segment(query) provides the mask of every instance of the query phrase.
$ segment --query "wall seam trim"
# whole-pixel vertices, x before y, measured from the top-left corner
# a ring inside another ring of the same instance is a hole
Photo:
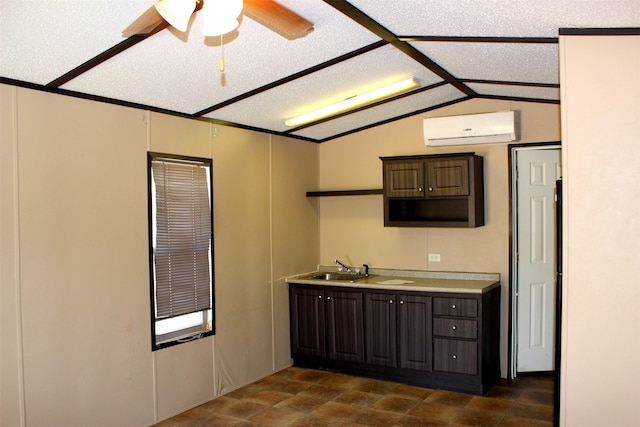
[[[218,378],[216,358],[216,333],[211,337],[212,355],[212,381],[213,387],[212,394],[214,398],[220,395],[218,387]],[[213,147],[215,139],[217,136],[217,129],[213,123],[209,123],[209,129],[208,133],[209,141],[209,158],[212,159],[211,164],[211,172],[213,177],[213,170],[214,166],[213,157]],[[213,196],[212,205],[212,209],[215,209],[215,195],[213,191],[213,182],[211,183]],[[213,290],[214,294],[214,300],[215,302],[215,276],[214,278],[214,286]],[[212,240],[212,245],[215,245],[215,240]],[[215,309],[213,313],[215,323]],[[215,275],[215,264],[214,267],[214,277]],[[214,221],[215,219],[215,210],[214,212]],[[212,230],[215,234],[215,229]],[[214,254],[215,252],[215,246],[214,248]]]
[[[274,262],[273,251],[274,253],[273,234],[273,143],[272,136],[270,133],[268,137],[269,157],[268,171],[269,175],[269,255],[270,259],[269,263],[270,273],[270,287],[271,309],[271,330],[272,352],[272,372],[275,372],[276,366],[275,313]]]
[[[18,117],[18,95],[17,88],[13,88],[13,133],[12,142],[14,151],[13,155],[14,169],[14,219],[15,223],[14,234],[14,249],[15,253],[14,268],[14,280],[16,304],[17,311],[16,314],[17,329],[16,333],[19,338],[18,352],[18,358],[20,365],[19,379],[20,395],[20,410],[21,422],[23,426],[27,426],[26,419],[27,415],[26,410],[26,389],[25,382],[23,324],[22,298],[21,267],[20,220],[20,193],[19,170]]]
[[[158,400],[158,392],[157,369],[157,364],[156,353],[152,351],[151,355],[152,361],[152,383],[153,405],[153,416],[154,422],[158,422],[158,409],[159,405]],[[145,125],[146,131],[146,140],[147,152],[151,152],[151,113],[147,110],[142,117],[143,124]]]

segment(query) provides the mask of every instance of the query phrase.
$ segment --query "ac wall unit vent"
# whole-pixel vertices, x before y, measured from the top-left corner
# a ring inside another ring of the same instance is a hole
[[[514,141],[518,139],[516,114],[513,110],[497,112],[456,116],[429,118],[424,119],[423,126],[425,145],[434,146],[459,145],[504,142]]]

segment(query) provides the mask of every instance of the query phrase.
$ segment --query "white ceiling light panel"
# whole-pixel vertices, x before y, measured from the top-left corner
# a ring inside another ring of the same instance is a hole
[[[129,23],[132,18],[142,13],[150,4],[128,0],[98,1],[44,1],[0,0],[0,76],[44,85],[49,83],[65,73],[122,41],[121,32]]]
[[[637,0],[485,0],[459,0],[453,1],[431,0],[407,0],[392,2],[384,0],[350,0],[351,3],[397,35],[465,36],[470,37],[558,37],[558,28],[569,27],[636,27],[640,16],[640,8]]]
[[[425,91],[374,107],[369,108],[359,112],[350,114],[293,132],[293,135],[316,139],[324,139],[369,126],[380,122],[392,117],[398,117],[435,106],[465,98],[465,94],[450,85],[444,85]]]
[[[548,44],[530,43],[469,43],[447,42],[412,42],[411,44],[456,77],[463,79],[490,80],[499,80],[509,82],[547,83],[555,84],[559,82],[558,71],[558,45],[554,43]]]
[[[449,75],[438,76],[428,69],[429,62],[395,49],[406,43],[481,96],[558,103],[559,28],[580,28],[585,33],[630,33],[640,28],[640,0],[403,0],[399,1],[377,0],[276,0],[314,24],[314,31],[303,38],[288,40],[243,15],[238,29],[221,37],[204,37],[202,12],[193,14],[186,33],[167,28],[122,51],[118,49],[138,40],[122,38],[122,31],[153,6],[154,0],[0,0],[0,78],[4,83],[105,100],[178,115],[197,115],[223,104],[205,116],[242,127],[276,133],[290,132],[284,120],[398,80],[416,78],[424,88],[441,83],[445,86],[295,131],[294,135],[321,140],[429,108],[467,98],[465,94],[450,86]],[[387,44],[365,18],[351,12],[353,6],[401,39],[399,44]],[[56,88],[48,85],[66,75],[77,76]],[[218,66],[224,50],[226,71],[221,73]],[[94,68],[83,66],[97,56],[100,60]],[[373,46],[382,46],[355,57],[350,56]]]
[[[206,117],[241,124],[249,120],[256,127],[281,132],[291,129],[284,124],[286,119],[341,101],[356,94],[405,79],[415,77],[422,87],[441,82],[442,79],[390,45],[387,45],[374,50],[262,93],[207,114]],[[326,91],[329,86],[332,91]]]
[[[224,54],[226,70],[223,76],[217,66],[222,53],[219,37],[205,38],[202,34],[203,17],[199,12],[194,15],[188,32],[182,33],[173,29],[164,30],[64,85],[65,89],[134,102],[188,114],[192,114],[224,101],[301,71],[372,43],[378,40],[375,36],[323,2],[308,0],[286,3],[315,24],[315,30],[305,37],[294,40],[288,40],[250,19],[245,17],[236,31],[224,36]]]

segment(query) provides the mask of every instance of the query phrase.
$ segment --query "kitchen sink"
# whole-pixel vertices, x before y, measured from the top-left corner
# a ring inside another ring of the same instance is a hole
[[[370,275],[360,274],[335,273],[334,273],[323,273],[321,274],[317,274],[309,278],[315,280],[338,281],[343,281],[354,282],[371,276]]]

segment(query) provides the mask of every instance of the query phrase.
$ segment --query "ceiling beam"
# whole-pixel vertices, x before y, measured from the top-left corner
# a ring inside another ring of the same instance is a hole
[[[523,86],[534,87],[557,88],[561,86],[557,83],[546,83],[524,82],[509,81],[499,80],[471,79],[465,78],[460,80],[466,83],[476,83],[485,84],[504,85]]]
[[[145,34],[139,34],[133,35],[107,50],[101,53],[49,83],[44,86],[50,89],[57,88],[74,79],[80,75],[88,71],[110,59],[133,46],[162,30],[168,27],[169,25],[166,21],[162,21],[159,25],[149,32]]]
[[[216,110],[227,106],[237,102],[295,80],[340,63],[347,60],[372,51],[388,44],[384,41],[379,41],[374,43],[347,53],[304,70],[278,80],[269,83],[263,86],[234,97],[193,114],[194,117],[202,116]]]
[[[478,94],[435,62],[416,49],[408,43],[348,2],[341,0],[323,0],[329,5],[333,7],[393,46],[405,54],[418,62],[440,77],[448,83],[455,87],[466,95],[472,97]]]
[[[530,44],[558,44],[559,40],[558,37],[482,37],[460,36],[400,36],[399,39],[406,42],[447,42],[470,43],[507,43]]]

